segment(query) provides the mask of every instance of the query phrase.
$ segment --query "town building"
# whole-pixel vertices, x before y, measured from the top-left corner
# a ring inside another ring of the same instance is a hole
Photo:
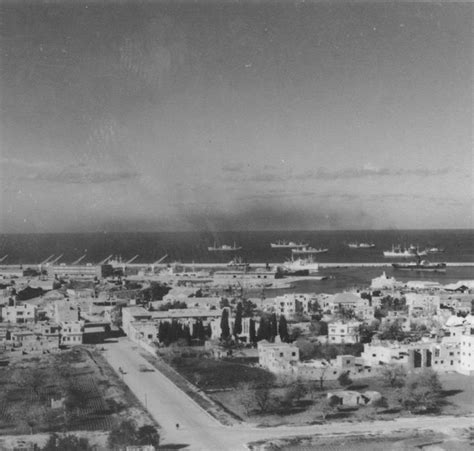
[[[371,285],[371,289],[374,290],[380,290],[393,289],[391,290],[398,288],[402,285],[402,283],[397,281],[394,277],[387,277],[386,273],[385,272],[380,276],[373,279],[372,278]]]
[[[89,263],[84,265],[69,265],[65,264],[53,265],[46,265],[45,268],[49,277],[65,278],[84,279],[105,278],[113,275],[113,267],[107,264],[101,265],[94,265]]]
[[[1,308],[1,317],[3,322],[20,324],[24,323],[35,322],[36,320],[36,312],[37,310],[35,305],[23,303],[10,306],[6,306]]]
[[[83,343],[83,339],[84,321],[63,321],[59,323],[61,330],[61,345],[66,346],[72,346],[79,345]]]
[[[273,300],[273,308],[276,313],[280,315],[284,315],[285,317],[290,318],[298,314],[307,315],[310,313],[310,309],[312,304],[315,300],[314,295],[309,294],[293,293],[289,293],[281,296],[275,297]]]
[[[356,321],[351,321],[347,322],[337,321],[328,324],[328,343],[333,344],[348,344],[358,343],[360,338],[359,331],[359,326],[363,323]]]
[[[299,361],[299,348],[293,345],[286,343],[271,343],[265,340],[261,340],[257,345],[259,360],[259,364],[264,368],[276,374],[286,374],[290,375],[294,372],[294,368]]]

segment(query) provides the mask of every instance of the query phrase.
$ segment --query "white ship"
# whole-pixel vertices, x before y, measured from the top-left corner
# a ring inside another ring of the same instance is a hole
[[[426,251],[421,251],[416,247],[412,245],[408,248],[404,248],[399,245],[397,246],[392,246],[392,249],[387,251],[383,252],[384,257],[395,258],[407,258],[412,257],[417,255],[422,256],[428,255]]]
[[[374,243],[370,243],[360,242],[362,243],[356,242],[350,242],[352,243],[348,243],[348,247],[352,249],[364,249],[375,248],[375,244]]]
[[[297,249],[292,249],[292,253],[297,255],[304,254],[313,254],[324,253],[328,252],[328,248],[315,248],[311,247],[307,246],[309,247],[305,247]]]
[[[227,264],[227,266],[228,268],[233,269],[239,269],[246,270],[250,268],[250,267],[249,263],[245,262],[242,258],[243,257],[237,257],[233,259]]]
[[[236,245],[235,241],[233,245],[222,244],[224,245],[218,246],[215,242],[213,246],[209,246],[208,249],[208,251],[221,251],[225,252],[241,250],[243,248],[241,247]]]
[[[281,267],[285,270],[291,272],[303,271],[307,271],[310,273],[315,273],[319,272],[319,265],[312,257],[303,258],[293,259],[285,262]]]
[[[276,289],[289,288],[293,287],[293,281],[278,279],[275,277],[276,273],[274,270],[259,268],[255,270],[231,270],[215,271],[213,275],[212,287],[229,287],[247,289]]]
[[[279,240],[275,243],[270,243],[272,249],[273,248],[288,248],[290,249],[303,248],[308,246],[308,243],[299,242],[299,243],[292,241]]]

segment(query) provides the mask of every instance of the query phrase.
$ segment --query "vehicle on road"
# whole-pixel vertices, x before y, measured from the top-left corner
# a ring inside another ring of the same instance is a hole
[[[144,364],[140,364],[139,367],[139,371],[142,372],[153,372],[155,371],[154,368],[148,366]]]

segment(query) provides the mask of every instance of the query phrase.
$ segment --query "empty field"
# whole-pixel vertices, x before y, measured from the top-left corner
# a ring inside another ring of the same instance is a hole
[[[107,364],[98,351],[92,348],[80,347],[62,353],[20,360],[0,369],[0,435],[79,430],[108,430],[121,418],[134,418],[139,423],[153,423],[134,396]]]

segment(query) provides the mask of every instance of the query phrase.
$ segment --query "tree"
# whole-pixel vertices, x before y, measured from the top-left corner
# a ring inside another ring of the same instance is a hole
[[[286,400],[290,402],[294,400],[298,401],[306,395],[308,391],[306,386],[305,385],[302,381],[298,379],[293,384],[289,385],[286,391],[285,396]]]
[[[249,300],[245,300],[245,298],[242,302],[243,308],[243,317],[252,317],[253,315],[253,313],[257,306],[256,305],[256,304]]]
[[[320,320],[318,321],[314,321],[311,323],[310,330],[314,335],[319,336],[323,336],[328,335],[328,327],[327,322],[325,322]]]
[[[224,308],[222,311],[221,321],[220,325],[221,329],[221,339],[225,339],[229,338],[230,334],[229,319],[229,312],[227,308]]]
[[[280,315],[279,321],[279,325],[278,329],[280,338],[282,342],[287,342],[289,341],[289,337],[287,323],[286,319],[284,315]]]
[[[427,411],[438,411],[440,408],[442,400],[442,386],[437,373],[430,368],[425,368],[422,372],[411,374],[408,378],[405,385],[401,391],[401,405],[410,411],[418,412]]]
[[[376,321],[373,321],[370,325],[366,323],[364,323],[359,326],[359,330],[360,342],[363,343],[370,343],[373,337],[377,331],[378,329],[379,323],[376,319]]]
[[[110,432],[108,438],[107,442],[108,446],[111,450],[121,450],[131,445],[135,444],[137,437],[137,432],[136,423],[130,419],[126,419],[120,423],[115,425]]]
[[[381,340],[391,340],[402,341],[408,336],[403,330],[400,323],[397,320],[392,322],[384,324],[378,335]]]
[[[327,398],[322,402],[320,406],[321,414],[322,418],[325,419],[331,414],[332,414],[337,410],[337,406],[339,403],[338,397],[332,396],[328,398]]]
[[[257,337],[255,325],[255,321],[252,317],[249,322],[249,339],[251,343],[255,343],[257,341]]]
[[[257,387],[254,391],[254,398],[260,413],[264,413],[268,411],[272,403],[273,399],[272,399],[270,387],[266,384]]]
[[[271,341],[274,341],[275,338],[278,334],[278,325],[277,320],[276,313],[272,313],[270,317],[270,335]]]
[[[271,326],[268,317],[264,315],[262,315],[260,319],[259,326],[257,332],[257,341],[264,340],[269,340],[271,336]]]
[[[151,445],[158,449],[160,440],[160,436],[157,430],[154,426],[148,425],[144,425],[137,430],[136,437],[136,445],[143,446]]]
[[[86,438],[80,438],[72,434],[68,435],[62,437],[55,433],[49,436],[49,438],[45,445],[41,450],[44,451],[88,451],[93,449],[89,442]]]
[[[249,382],[239,382],[238,387],[239,399],[245,410],[248,416],[254,408],[255,403],[255,399],[251,383]]]
[[[293,341],[298,340],[298,339],[303,333],[302,329],[299,327],[292,327],[291,333],[289,339],[291,341]]]
[[[353,381],[352,380],[350,377],[350,371],[344,371],[346,372],[342,372],[338,377],[338,381],[340,384],[340,385],[344,387],[349,386],[351,385]]]
[[[398,388],[402,387],[405,383],[407,375],[405,368],[401,365],[395,364],[390,364],[382,367],[381,375],[386,384],[393,388]]]
[[[233,333],[236,338],[242,333],[242,319],[243,309],[242,304],[240,301],[237,305],[236,310],[234,326],[234,330]]]
[[[322,310],[320,305],[318,301],[315,299],[313,300],[312,300],[309,306],[309,310],[314,313],[318,313]]]
[[[323,365],[321,366],[319,376],[319,380],[320,390],[323,390],[324,388],[324,383],[326,379],[326,374],[329,369],[329,364],[326,362],[322,362]]]

